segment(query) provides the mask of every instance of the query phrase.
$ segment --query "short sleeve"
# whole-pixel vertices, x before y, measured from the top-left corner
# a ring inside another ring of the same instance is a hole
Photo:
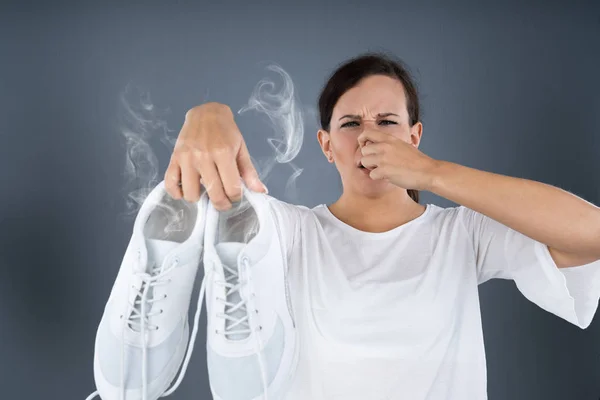
[[[589,326],[596,312],[600,295],[600,260],[584,265],[567,268],[557,268],[547,246],[500,223],[480,213],[465,207],[459,207],[459,218],[465,227],[473,245],[478,283],[482,283],[490,279],[497,278],[514,280],[518,289],[526,298],[545,310],[558,316],[583,329]]]
[[[269,204],[275,218],[275,222],[286,253],[287,259],[290,260],[291,252],[300,234],[300,228],[301,210],[307,207],[290,204],[267,195],[269,202]]]

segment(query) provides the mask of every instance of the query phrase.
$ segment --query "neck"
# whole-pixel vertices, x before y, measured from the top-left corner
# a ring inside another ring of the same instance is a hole
[[[398,188],[398,190],[393,190],[375,197],[370,197],[345,191],[337,201],[328,207],[332,214],[345,223],[357,229],[368,232],[384,232],[390,230],[416,218],[424,211],[425,207],[412,200],[405,189]]]

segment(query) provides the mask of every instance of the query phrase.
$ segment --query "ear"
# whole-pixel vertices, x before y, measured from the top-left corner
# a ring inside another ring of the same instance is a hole
[[[421,122],[417,122],[410,128],[411,134],[410,140],[412,145],[418,148],[422,137],[423,129],[423,125]]]
[[[322,150],[324,154],[328,160],[328,162],[332,163],[334,162],[333,157],[332,148],[331,150],[330,134],[326,131],[322,129],[320,129],[317,134],[317,137]]]

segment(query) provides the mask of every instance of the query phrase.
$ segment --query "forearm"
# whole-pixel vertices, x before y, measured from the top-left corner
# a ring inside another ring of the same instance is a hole
[[[600,208],[564,190],[544,183],[487,172],[440,160],[430,191],[440,196],[485,215],[521,233],[562,252],[581,255],[593,260],[600,259]]]

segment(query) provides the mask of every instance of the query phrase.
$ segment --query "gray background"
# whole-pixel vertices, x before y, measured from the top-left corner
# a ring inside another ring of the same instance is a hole
[[[392,2],[337,2],[320,4],[248,2],[203,5],[198,2],[129,3],[120,5],[46,2],[0,5],[0,219],[0,397],[10,399],[82,399],[94,390],[92,367],[94,334],[131,232],[135,210],[127,207],[126,194],[142,181],[127,183],[125,171],[126,142],[120,129],[121,93],[130,82],[148,91],[175,138],[187,108],[207,100],[225,102],[237,110],[245,104],[258,80],[268,75],[265,62],[277,62],[293,77],[298,97],[308,110],[303,149],[293,163],[303,170],[297,182],[297,193],[283,191],[292,170],[288,165],[277,166],[267,183],[274,197],[308,206],[335,201],[341,190],[336,173],[317,148],[315,116],[310,114],[325,78],[339,62],[366,50],[390,50],[410,64],[420,85],[425,112],[422,150],[431,156],[498,173],[542,181],[570,191],[594,203],[600,204],[600,7],[598,2],[477,3],[445,6],[428,2],[418,6]],[[529,303],[509,281],[494,281],[480,286],[488,365],[489,399],[597,400],[600,396],[600,317],[583,331]],[[172,399],[209,399],[205,364],[204,335],[202,331],[185,380]],[[266,141],[271,128],[259,114],[249,113],[237,118],[253,155],[257,160],[271,154]],[[160,179],[171,155],[168,147],[156,139],[150,146],[157,158]],[[424,192],[421,203],[454,206],[446,200]]]

